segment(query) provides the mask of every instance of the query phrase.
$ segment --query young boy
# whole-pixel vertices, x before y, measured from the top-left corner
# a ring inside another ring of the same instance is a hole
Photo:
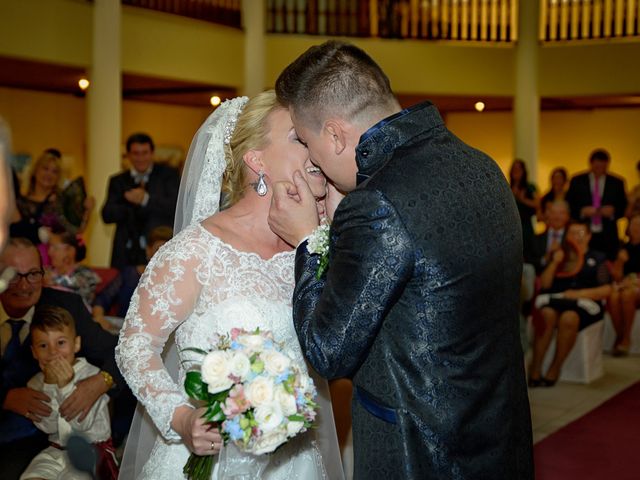
[[[33,423],[42,431],[49,434],[50,446],[36,456],[19,479],[81,479],[88,478],[75,470],[71,465],[64,449],[70,434],[79,434],[97,446],[99,455],[98,470],[98,478],[115,480],[117,476],[117,467],[111,444],[110,421],[108,407],[109,398],[105,393],[96,402],[85,418],[81,422],[78,418],[68,421],[59,414],[58,409],[63,402],[74,390],[76,383],[99,372],[98,368],[90,364],[83,358],[76,358],[75,354],[80,350],[81,338],[76,333],[74,321],[68,311],[59,307],[45,305],[36,307],[30,327],[32,352],[42,371],[28,381],[28,387],[46,393],[51,399],[50,406],[52,410],[51,415]]]

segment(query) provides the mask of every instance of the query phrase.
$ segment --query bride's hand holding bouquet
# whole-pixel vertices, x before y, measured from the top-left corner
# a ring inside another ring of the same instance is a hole
[[[229,335],[218,338],[217,345],[209,352],[195,348],[185,349],[205,356],[199,367],[186,373],[185,390],[191,398],[203,404],[204,408],[195,411],[189,415],[202,415],[201,423],[194,424],[207,439],[216,424],[219,428],[222,440],[226,445],[219,469],[235,472],[245,467],[265,467],[266,460],[256,461],[258,456],[272,452],[291,438],[307,430],[315,420],[317,407],[315,400],[317,394],[313,381],[274,338],[270,332],[257,330],[251,333],[241,329],[232,329]],[[192,441],[195,448],[183,470],[190,480],[209,479],[213,468],[213,459],[205,446],[194,437]],[[230,452],[228,444],[232,444],[243,454],[235,455]],[[209,455],[203,457],[199,451]],[[245,461],[250,456],[252,461]]]

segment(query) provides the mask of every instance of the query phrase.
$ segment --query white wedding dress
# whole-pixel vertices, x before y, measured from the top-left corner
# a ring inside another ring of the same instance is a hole
[[[198,354],[182,351],[190,346],[206,350],[214,346],[214,333],[226,334],[233,328],[271,330],[277,340],[284,343],[294,354],[298,364],[305,366],[292,321],[291,305],[294,277],[294,252],[283,252],[266,261],[254,253],[240,252],[211,234],[198,222],[185,229],[160,249],[147,268],[134,295],[121,332],[116,357],[121,370],[132,390],[144,406],[160,433],[139,478],[158,480],[173,480],[184,478],[182,471],[190,453],[170,424],[174,409],[190,402],[182,386],[190,361],[198,358]],[[328,478],[314,434],[313,430],[294,438],[270,456],[269,463],[262,477],[271,480],[307,480]],[[175,382],[165,368],[161,355],[166,342],[173,330],[180,357],[179,382]],[[218,478],[216,464],[212,478]]]

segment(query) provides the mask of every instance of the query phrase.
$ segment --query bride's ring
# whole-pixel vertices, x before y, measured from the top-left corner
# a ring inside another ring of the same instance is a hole
[[[31,412],[27,411],[24,416],[28,419],[30,419],[31,414],[29,413]]]
[[[215,450],[215,444],[212,440],[211,445],[211,450]]]

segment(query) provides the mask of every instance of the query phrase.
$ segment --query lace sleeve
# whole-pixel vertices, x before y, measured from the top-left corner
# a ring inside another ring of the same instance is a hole
[[[180,440],[180,436],[169,426],[177,406],[188,404],[188,399],[182,387],[175,383],[163,363],[161,354],[169,336],[192,312],[207,276],[203,271],[208,263],[206,247],[187,240],[186,230],[160,249],[148,265],[131,300],[116,350],[116,360],[122,373],[133,392],[146,409],[162,435],[168,440]]]

